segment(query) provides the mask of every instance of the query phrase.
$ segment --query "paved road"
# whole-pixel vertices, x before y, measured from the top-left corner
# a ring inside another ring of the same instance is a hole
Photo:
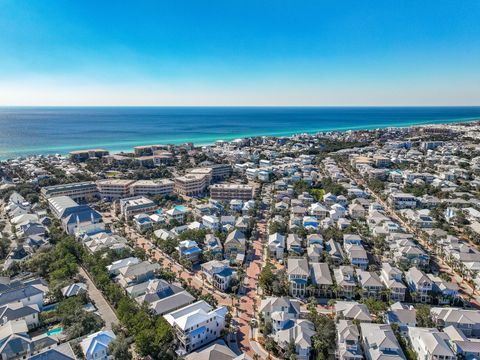
[[[152,261],[156,261],[162,264],[163,267],[172,271],[178,276],[180,272],[180,277],[186,281],[192,286],[199,290],[201,290],[202,294],[212,294],[218,302],[219,305],[232,305],[229,296],[217,290],[205,282],[203,280],[200,276],[188,271],[182,266],[162,252],[153,242],[140,235],[133,230],[126,227],[126,234],[133,240],[137,247],[139,247],[145,250],[147,255]]]
[[[94,284],[85,270],[80,266],[79,271],[80,275],[85,278],[87,284],[88,290],[88,294],[90,298],[94,303],[101,317],[105,323],[104,329],[111,330],[113,324],[118,324],[119,321],[115,313],[98,288]]]
[[[257,239],[253,242],[254,251],[253,257],[246,271],[246,281],[248,284],[245,295],[240,298],[240,302],[239,311],[237,319],[239,326],[238,338],[240,345],[240,349],[244,352],[252,356],[255,351],[251,348],[250,339],[250,321],[254,318],[253,305],[255,302],[259,307],[260,303],[256,293],[257,285],[257,274],[259,274],[262,265],[261,248],[261,241]]]
[[[262,245],[260,240],[254,241],[254,253],[253,258],[246,271],[246,277],[248,284],[247,293],[239,298],[240,303],[238,314],[234,308],[232,311],[235,321],[238,324],[237,343],[240,350],[252,356],[256,353],[263,359],[266,353],[251,337],[250,319],[254,318],[253,307],[255,301],[259,307],[260,300],[256,293],[257,285],[257,275],[260,271],[262,264],[262,258],[261,253]],[[150,259],[161,262],[163,267],[171,270],[178,274],[192,286],[202,291],[203,294],[212,294],[218,302],[219,305],[232,306],[232,298],[226,294],[222,293],[203,281],[198,274],[192,273],[185,270],[182,266],[162,252],[158,247],[149,240],[137,233],[134,229],[126,228],[126,233],[134,242],[139,247],[145,250]],[[264,224],[258,224],[259,235],[259,239],[262,238],[265,228]]]

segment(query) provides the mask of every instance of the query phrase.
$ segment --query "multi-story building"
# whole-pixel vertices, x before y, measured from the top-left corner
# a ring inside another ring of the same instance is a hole
[[[449,345],[450,341],[450,337],[445,333],[441,332],[435,328],[408,327],[408,336],[413,349],[417,354],[418,359],[431,360],[436,360],[440,359],[445,360],[456,360],[457,356],[452,350]]]
[[[416,309],[412,305],[408,305],[400,302],[396,302],[390,306],[389,310],[385,314],[385,319],[386,323],[390,324],[396,324],[402,336],[407,336],[409,327],[415,327],[417,322],[416,321]]]
[[[449,304],[458,298],[459,294],[459,287],[454,283],[450,281],[446,281],[438,276],[431,274],[426,274],[432,282],[432,290],[438,297],[439,304]]]
[[[345,246],[345,253],[349,259],[352,265],[352,266],[365,270],[367,269],[369,263],[368,256],[363,246],[362,245],[348,244],[346,245]]]
[[[231,165],[227,164],[214,164],[209,166],[212,170],[212,180],[220,180],[230,176],[232,172],[232,168]]]
[[[377,155],[379,156],[374,156],[373,159],[376,167],[379,168],[383,168],[388,167],[391,163],[391,159],[385,156]]]
[[[432,290],[432,282],[428,276],[423,272],[416,267],[412,267],[406,272],[405,276],[408,286],[412,300],[419,302],[425,303],[429,303],[431,299],[430,295]]]
[[[301,297],[306,297],[306,288],[310,272],[309,271],[308,263],[307,259],[303,258],[288,258],[287,268],[287,272],[288,278],[290,285],[290,292],[292,296]]]
[[[390,291],[390,297],[389,295],[390,300],[395,301],[404,301],[405,299],[406,286],[402,283],[402,272],[397,268],[387,263],[383,263],[380,276],[382,281],[385,285]]]
[[[234,277],[235,273],[229,265],[229,260],[220,261],[216,260],[212,260],[201,265],[202,270],[205,275],[207,280],[214,286],[222,291],[226,291],[230,287],[231,281]]]
[[[178,344],[177,354],[184,355],[213,341],[220,337],[225,325],[225,317],[228,311],[226,307],[222,306],[215,309],[203,300],[202,300],[165,315],[163,316],[173,328]]]
[[[186,259],[192,262],[193,263],[195,263],[199,261],[199,257],[202,252],[202,251],[198,246],[197,242],[196,242],[192,240],[184,240],[179,243],[177,248],[176,248],[179,254],[180,259]]]
[[[290,321],[300,318],[300,312],[301,312],[299,300],[293,299],[286,297],[268,297],[260,301],[259,311],[262,315],[265,323],[272,323],[272,331],[274,334],[278,331],[285,328]]]
[[[93,232],[104,229],[104,225],[102,220],[102,216],[96,211],[87,205],[80,205],[67,196],[59,196],[57,197],[52,197],[48,199],[49,208],[54,216],[61,221],[62,228],[69,234],[78,236],[86,233]]]
[[[362,360],[363,358],[361,346],[360,341],[360,336],[359,331],[357,325],[350,320],[339,320],[337,327],[337,353],[338,359],[343,360]]]
[[[391,195],[390,193],[388,200],[389,204],[393,206],[396,210],[411,208],[409,209],[414,209],[417,205],[417,201],[416,197],[411,194],[403,193],[392,193]]]
[[[173,181],[167,179],[153,180],[138,180],[140,181],[121,179],[109,179],[97,181],[98,189],[102,198],[108,200],[117,200],[132,196],[153,196],[160,195],[165,196],[173,193],[173,189],[174,185]]]
[[[336,290],[335,288],[336,296],[348,299],[352,299],[354,295],[354,290],[356,286],[356,282],[354,274],[354,270],[352,266],[341,266],[334,270],[334,275],[337,287],[336,285]]]
[[[174,189],[174,182],[168,179],[162,179],[160,180],[141,180],[137,181],[130,185],[130,195],[135,196],[158,196],[156,195],[166,196],[172,194]]]
[[[133,197],[125,198],[119,200],[120,214],[126,219],[127,219],[137,214],[144,213],[150,213],[154,212],[157,206],[153,201],[145,197],[141,196],[137,196]]]
[[[365,355],[368,360],[382,359],[387,358],[391,360],[405,360],[406,358],[390,325],[371,323],[361,323],[360,325],[364,351],[365,349]]]
[[[116,339],[116,335],[110,330],[105,331],[100,331],[90,335],[83,339],[80,344],[83,353],[86,360],[106,360],[111,359],[108,349],[109,343]]]
[[[155,151],[153,156],[153,160],[154,166],[159,166],[170,165],[173,163],[174,159],[173,154],[167,151]]]
[[[359,283],[362,288],[364,297],[372,297],[380,300],[382,293],[383,288],[384,290],[384,285],[380,279],[380,278],[375,272],[371,272],[358,269],[356,269],[357,277]]]
[[[69,153],[70,157],[71,160],[80,162],[85,161],[89,159],[101,158],[110,155],[108,151],[104,149],[88,149],[86,150],[81,150],[73,151]]]
[[[473,309],[475,310],[447,307],[434,307],[430,309],[430,314],[437,328],[445,328],[452,326],[460,330],[468,337],[480,338],[480,310]]]
[[[212,169],[209,167],[202,167],[198,168],[195,168],[191,169],[188,173],[188,175],[202,175],[206,177],[207,185],[209,185],[212,181]]]
[[[44,280],[40,279],[33,279],[31,280],[9,282],[7,279],[2,285],[2,290],[0,293],[0,309],[9,304],[20,304],[23,306],[34,306],[40,310],[43,310],[44,299],[49,290]]]
[[[143,262],[128,265],[119,269],[119,275],[115,279],[122,287],[126,289],[130,286],[135,284],[139,284],[149,280],[155,278],[156,274],[160,269],[160,265],[157,263],[152,263],[148,261],[141,261]]]
[[[208,184],[208,180],[207,176],[199,174],[187,174],[187,175],[176,177],[174,181],[175,183],[174,188],[177,193],[181,195],[189,196],[193,196],[200,195],[204,193],[206,189]]]
[[[67,196],[71,198],[76,201],[84,201],[98,196],[98,191],[97,186],[94,182],[88,181],[90,182],[81,182],[43,187],[41,191],[42,196],[46,199],[53,197],[63,196]]]
[[[335,313],[337,319],[342,319],[351,320],[357,322],[371,322],[372,318],[368,309],[366,305],[355,301],[337,301],[335,304]]]
[[[248,185],[234,184],[215,184],[210,186],[210,195],[211,199],[221,201],[240,200],[247,201],[254,198],[254,191],[253,187]]]
[[[230,233],[229,233],[224,243],[224,250],[225,258],[229,259],[232,261],[238,261],[238,255],[243,262],[243,257],[245,253],[246,249],[246,239],[245,234],[241,231],[236,229]]]
[[[101,198],[109,201],[114,200],[122,199],[130,196],[130,187],[136,180],[118,179],[107,179],[105,180],[101,180],[97,181],[97,185]]]
[[[283,259],[285,248],[285,236],[279,233],[270,234],[268,240],[268,244],[269,254],[274,257],[278,260]]]
[[[149,156],[153,155],[156,151],[166,150],[169,147],[166,145],[161,145],[157,144],[155,145],[146,145],[138,146],[134,147],[134,153],[136,157]]]
[[[321,297],[327,297],[331,296],[333,283],[328,264],[326,263],[314,262],[310,262],[310,276],[312,284],[315,286],[315,295]]]

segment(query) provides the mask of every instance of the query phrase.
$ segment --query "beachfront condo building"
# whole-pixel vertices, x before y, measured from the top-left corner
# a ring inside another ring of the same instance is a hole
[[[104,157],[109,155],[108,151],[104,149],[87,149],[85,150],[81,150],[73,151],[69,153],[70,157],[71,160],[81,162],[91,159],[96,159]]]
[[[95,197],[98,196],[98,191],[97,186],[94,182],[90,181],[88,182],[80,182],[67,184],[63,184],[44,187],[40,190],[42,195],[46,200],[52,197],[67,196],[73,199],[73,200],[82,202]]]
[[[252,186],[240,184],[215,184],[210,186],[210,193],[211,199],[221,201],[240,200],[247,201],[253,199],[254,190]]]
[[[97,181],[97,185],[101,198],[109,201],[121,199],[131,196],[130,190],[130,186],[135,183],[135,180],[117,179],[107,179],[105,180],[101,180]]]
[[[153,156],[153,160],[154,166],[159,166],[170,165],[174,162],[174,158],[172,153],[167,151],[155,151]]]
[[[168,145],[165,145],[158,144],[154,145],[148,145],[138,146],[134,147],[134,153],[136,157],[146,156],[150,156],[154,154],[157,151],[164,150],[168,149]]]
[[[203,194],[205,191],[209,182],[208,177],[202,174],[186,174],[188,175],[180,176],[175,178],[175,183],[174,188],[177,193],[181,195],[190,196],[195,196]]]

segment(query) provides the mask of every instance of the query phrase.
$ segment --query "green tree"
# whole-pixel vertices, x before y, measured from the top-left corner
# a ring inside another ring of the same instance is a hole
[[[420,304],[416,306],[416,314],[417,326],[420,327],[434,327],[435,325],[430,314],[430,306],[425,304]]]
[[[336,333],[336,328],[334,320],[327,316],[319,313],[316,308],[311,308],[306,318],[314,324],[316,332],[312,339],[314,351],[318,357],[321,353],[327,359],[329,351],[333,347],[335,343]]]

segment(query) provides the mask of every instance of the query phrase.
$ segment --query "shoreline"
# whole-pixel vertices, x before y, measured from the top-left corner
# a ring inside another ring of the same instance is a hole
[[[369,131],[377,129],[397,128],[401,129],[437,125],[457,125],[470,123],[480,121],[478,116],[473,118],[452,119],[438,120],[423,120],[416,121],[406,124],[402,124],[394,126],[390,124],[373,124],[353,126],[337,127],[336,126],[310,129],[305,129],[277,131],[268,132],[236,134],[229,136],[222,136],[205,139],[179,138],[167,141],[163,140],[155,140],[149,139],[145,141],[138,140],[132,140],[121,143],[86,144],[85,146],[61,146],[50,149],[40,149],[19,151],[17,155],[4,155],[0,153],[0,161],[8,161],[23,158],[42,156],[61,155],[66,156],[69,152],[77,150],[100,148],[109,151],[111,155],[131,152],[135,146],[149,145],[153,145],[161,143],[177,145],[190,142],[197,146],[208,146],[220,140],[231,141],[237,139],[266,136],[279,137],[290,137],[301,134],[306,134],[313,135],[328,132]]]

